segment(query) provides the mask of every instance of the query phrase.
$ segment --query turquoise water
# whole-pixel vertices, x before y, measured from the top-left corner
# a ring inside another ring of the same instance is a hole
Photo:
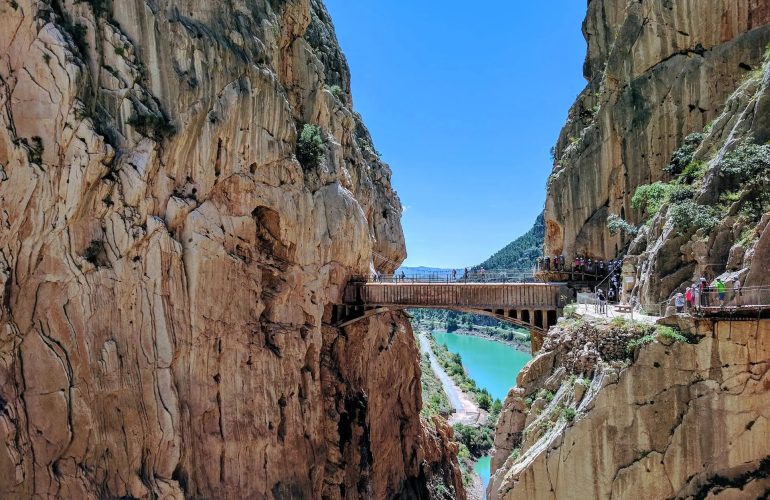
[[[481,478],[483,483],[485,499],[486,497],[486,489],[490,479],[490,456],[485,456],[478,459],[474,466],[474,470]]]
[[[530,354],[519,351],[508,345],[498,342],[479,337],[438,331],[434,331],[433,335],[437,342],[446,346],[450,352],[460,354],[464,368],[479,387],[487,389],[493,398],[497,398],[503,401],[511,387],[515,386],[517,374],[531,358]]]

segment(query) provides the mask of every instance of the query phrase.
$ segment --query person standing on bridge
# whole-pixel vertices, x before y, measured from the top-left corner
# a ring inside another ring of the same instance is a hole
[[[720,307],[724,307],[724,303],[726,296],[726,286],[724,282],[718,277],[715,281],[715,286],[716,290],[720,303]]]
[[[685,299],[684,295],[680,292],[679,292],[675,295],[674,299],[674,303],[676,310],[677,314],[680,314],[684,312],[685,300]]]
[[[693,304],[694,306],[693,299],[693,297],[694,299],[692,287],[688,286],[686,289],[685,294],[686,312],[691,312],[693,309]]]
[[[485,277],[486,271],[485,273],[485,268],[482,266],[479,271],[480,273],[480,277],[482,282],[485,282]]]
[[[456,282],[457,275],[457,271],[456,269],[452,269],[451,273],[451,277],[453,282]]]
[[[598,312],[598,313],[602,314],[606,314],[606,298],[603,289],[601,289],[601,288],[597,290]]]

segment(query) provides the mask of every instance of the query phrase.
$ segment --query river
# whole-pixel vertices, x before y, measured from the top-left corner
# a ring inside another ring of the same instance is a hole
[[[460,354],[464,368],[479,387],[487,389],[492,397],[504,401],[510,388],[516,385],[516,377],[520,371],[531,358],[530,354],[517,350],[509,345],[480,337],[435,330],[433,335],[437,342],[446,346],[450,352]],[[474,467],[475,472],[481,477],[485,491],[490,478],[490,457],[482,457],[476,463]]]
[[[506,344],[481,337],[452,333],[436,330],[433,335],[437,342],[446,346],[450,352],[460,354],[464,368],[479,387],[486,388],[493,398],[504,400],[510,388],[516,385],[516,376],[523,367],[531,358],[529,353],[521,352]]]

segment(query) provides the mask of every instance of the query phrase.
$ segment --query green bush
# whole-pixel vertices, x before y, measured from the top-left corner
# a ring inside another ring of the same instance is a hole
[[[720,176],[738,185],[744,186],[748,189],[752,189],[763,186],[767,183],[768,174],[770,173],[770,145],[761,145],[750,143],[744,143],[739,146],[733,151],[725,155],[720,164]]]
[[[316,125],[309,124],[305,124],[302,129],[300,136],[297,142],[296,151],[296,156],[301,165],[306,169],[313,169],[319,166],[325,154],[326,150],[322,133],[321,128]]]
[[[677,176],[683,172],[687,166],[693,162],[694,153],[703,141],[705,135],[701,133],[693,133],[686,137],[681,147],[675,150],[668,165],[663,169],[673,176]]]
[[[688,185],[673,185],[670,190],[667,198],[668,202],[676,204],[689,200],[693,199],[695,196],[695,191],[693,187]]]
[[[668,214],[673,223],[675,228],[681,232],[691,230],[703,229],[708,231],[714,228],[720,222],[715,210],[713,207],[701,205],[691,200],[688,200],[681,203],[673,204],[670,208]]]
[[[568,422],[572,422],[576,416],[577,412],[574,408],[568,407],[566,407],[562,409],[562,415]]]
[[[658,181],[652,184],[639,186],[635,192],[631,200],[632,207],[643,212],[649,216],[651,216],[658,212],[666,201],[671,188],[669,184]]]
[[[485,389],[478,396],[478,404],[480,408],[486,411],[491,408],[493,402],[491,397]]]
[[[455,424],[453,427],[457,441],[467,447],[471,454],[475,457],[481,456],[493,446],[492,429],[485,426],[476,427],[462,424]]]
[[[655,332],[658,337],[663,338],[669,339],[677,342],[684,343],[688,342],[687,338],[680,333],[672,327],[664,326],[661,325],[656,328]]]
[[[691,184],[697,180],[702,179],[706,170],[706,163],[699,161],[693,161],[687,165],[677,178],[677,181],[682,184]]]
[[[607,220],[607,227],[610,234],[614,236],[619,233],[633,236],[637,234],[638,228],[615,214],[609,214]]]
[[[339,100],[341,100],[344,95],[344,93],[342,89],[339,85],[333,85],[327,88],[329,89],[329,90],[332,95]]]

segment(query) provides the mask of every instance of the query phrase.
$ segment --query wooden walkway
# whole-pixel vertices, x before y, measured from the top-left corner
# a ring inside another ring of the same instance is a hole
[[[344,326],[372,315],[391,310],[411,308],[428,308],[447,309],[491,316],[528,329],[531,333],[533,353],[541,348],[544,333],[558,320],[566,300],[566,295],[561,285],[542,283],[394,283],[350,282],[344,293],[343,304],[335,308],[332,320],[335,325]]]

